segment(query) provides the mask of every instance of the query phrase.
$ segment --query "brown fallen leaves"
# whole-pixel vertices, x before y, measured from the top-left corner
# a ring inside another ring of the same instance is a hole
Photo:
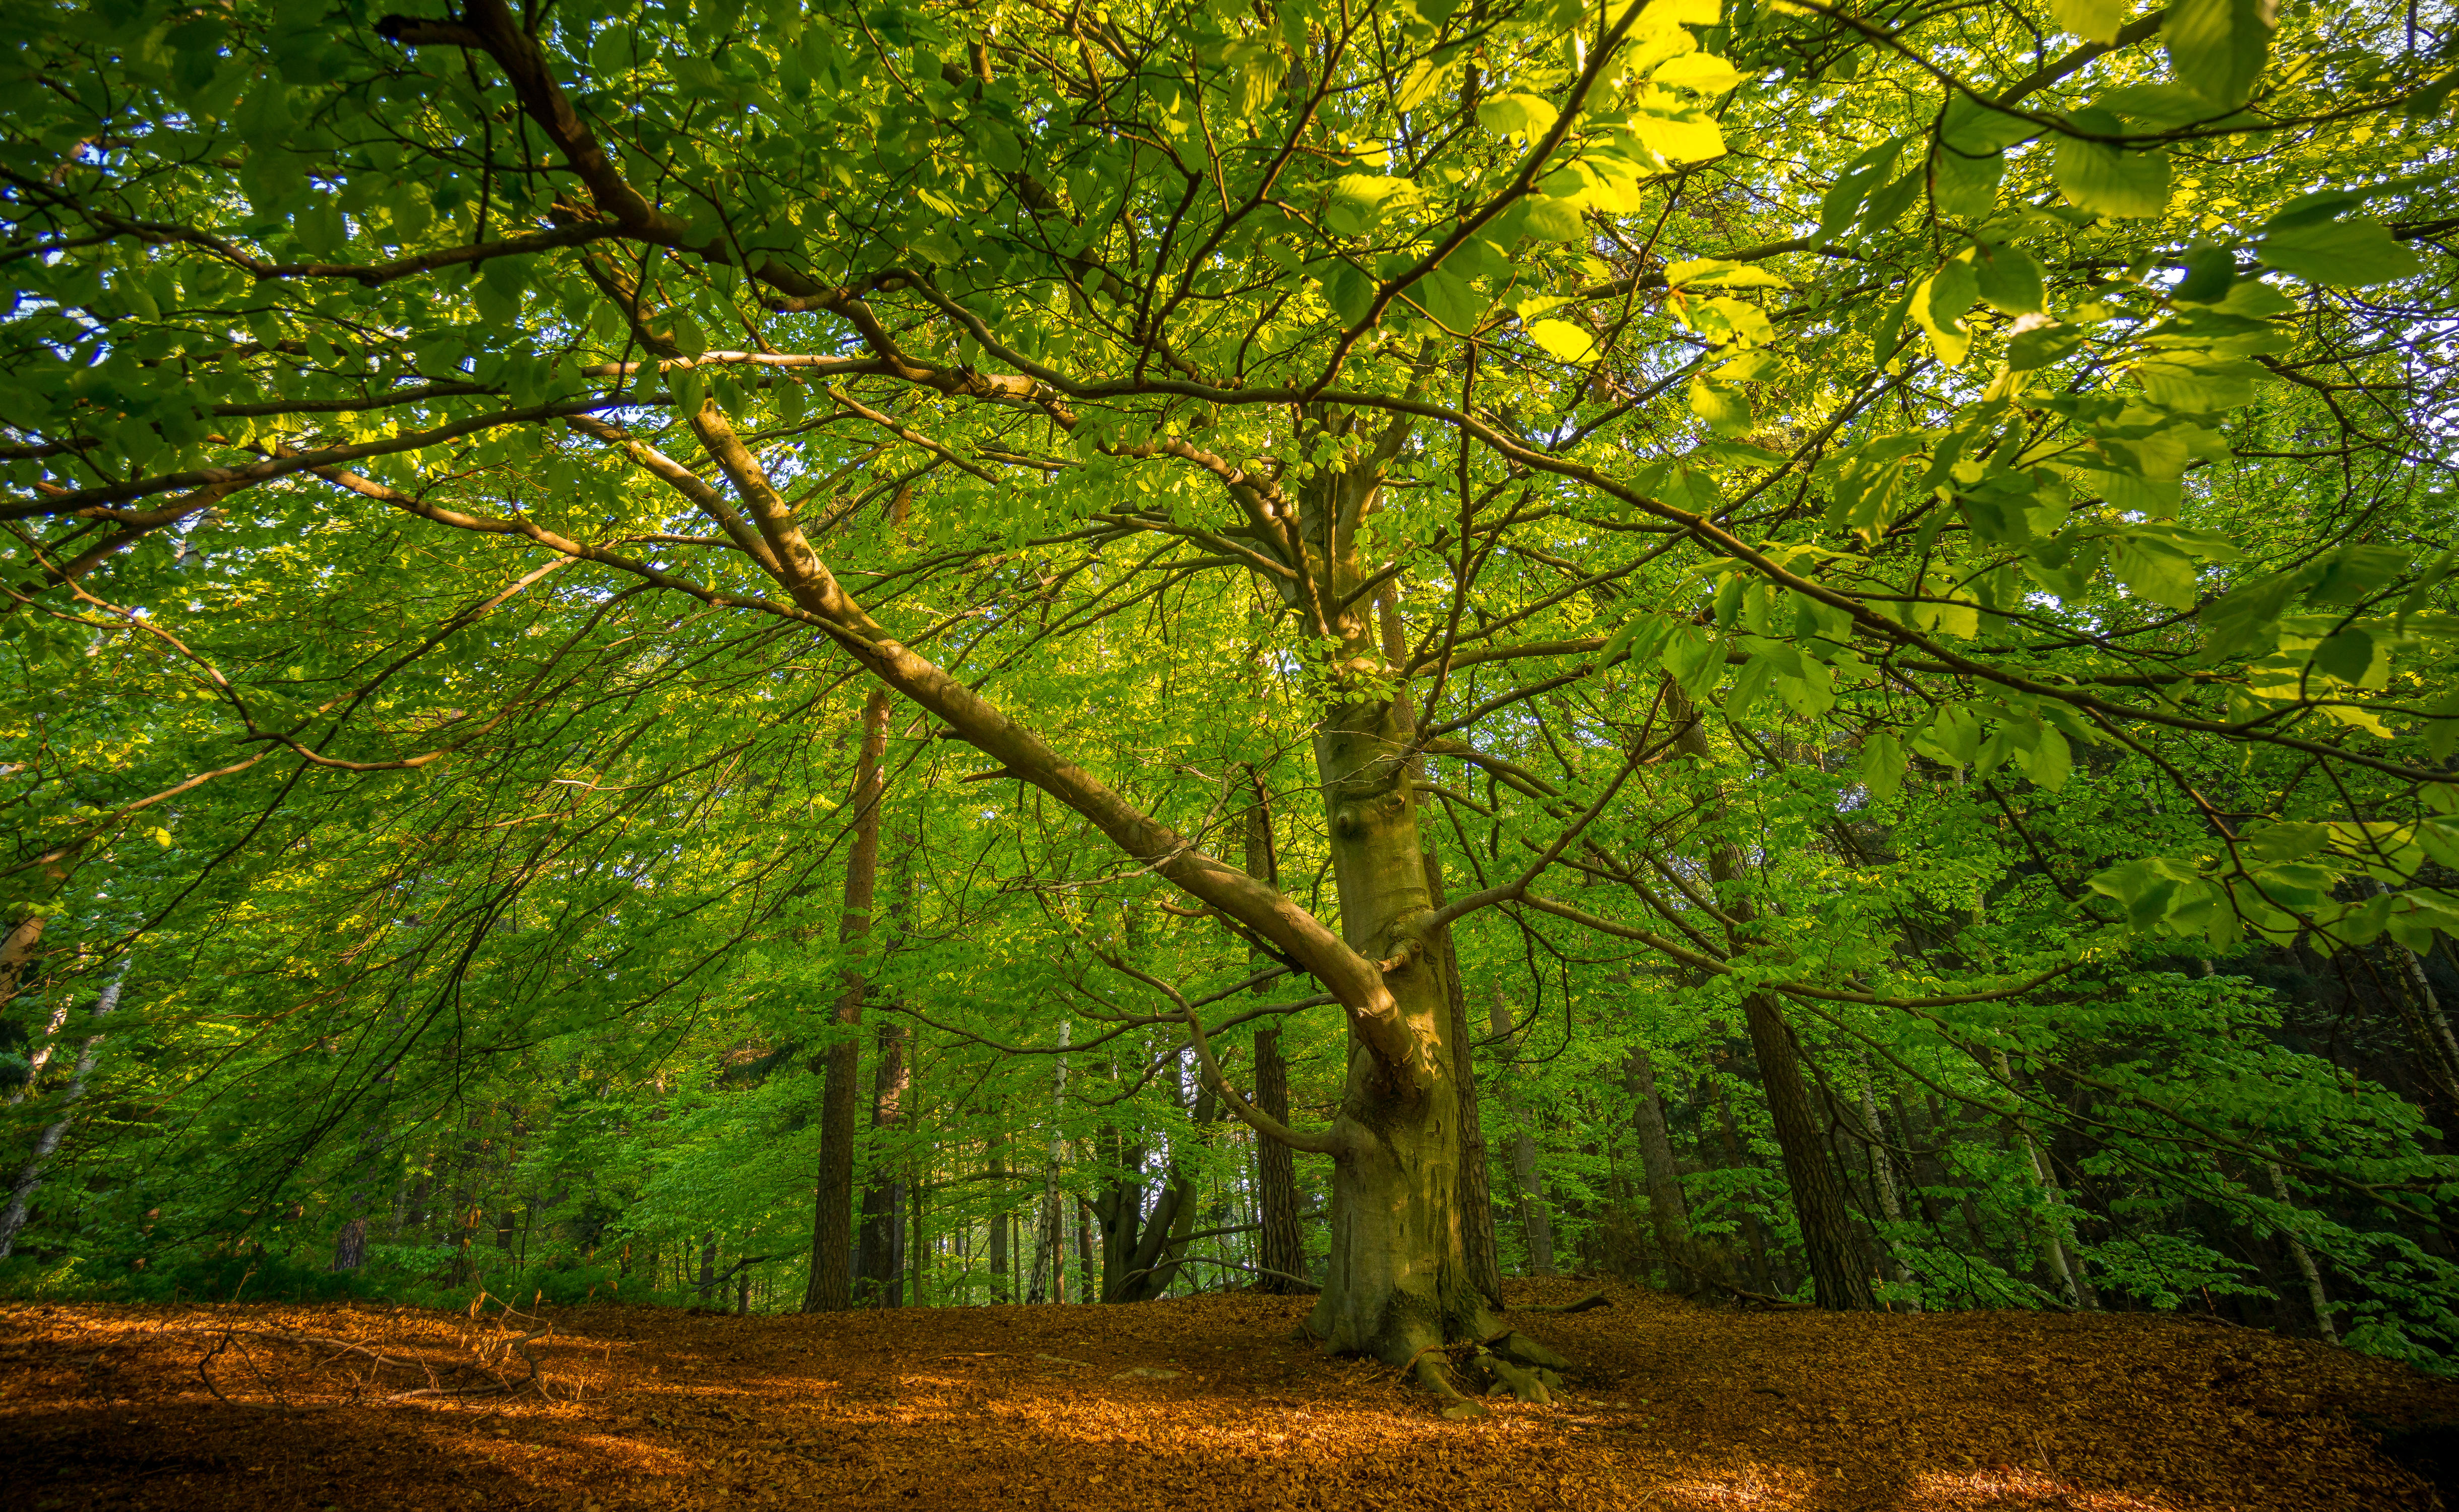
[[[15,1509],[596,1508],[1259,1508],[1884,1509],[1888,1512],[2154,1512],[2435,1508],[2434,1493],[2374,1450],[2377,1436],[2423,1422],[2459,1423],[2459,1389],[2376,1360],[2221,1326],[2130,1317],[1735,1313],[1615,1288],[1610,1310],[1515,1319],[1573,1358],[1568,1401],[1457,1422],[1381,1365],[1318,1356],[1296,1334],[1307,1301],[1233,1294],[1118,1308],[984,1308],[743,1319],[616,1306],[551,1311],[554,1332],[529,1343],[544,1385],[498,1397],[384,1400],[366,1382],[366,1351],[458,1379],[504,1360],[503,1339],[532,1325],[389,1308],[0,1307],[0,1506]],[[196,1374],[214,1334],[235,1325],[260,1347],[242,1368],[227,1352],[213,1364],[220,1400]],[[1514,1284],[1514,1302],[1561,1304],[1594,1288],[1567,1282]],[[259,1335],[312,1334],[360,1351],[290,1346]]]

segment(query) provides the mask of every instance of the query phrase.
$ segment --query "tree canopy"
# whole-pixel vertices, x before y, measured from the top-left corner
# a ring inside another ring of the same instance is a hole
[[[2454,302],[2447,116],[2459,40],[2396,5],[1495,0],[508,6],[109,0],[0,15],[17,87],[0,116],[1,766],[18,1284],[137,1289],[284,1264],[424,1289],[584,1288],[785,1305],[1155,1295],[1174,1286],[1321,1285],[1320,1334],[1400,1364],[1472,1330],[1495,1268],[1612,1270],[1747,1299],[2217,1310],[2436,1364],[2459,1342],[2448,1199],[2459,1048],[2439,1004],[2459,983],[2459,605],[2448,476]]]

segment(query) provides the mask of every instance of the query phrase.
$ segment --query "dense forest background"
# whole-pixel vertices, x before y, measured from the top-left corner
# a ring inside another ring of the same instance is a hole
[[[2449,1120],[2459,1113],[2459,801],[2449,392],[2453,334],[2448,20],[2386,5],[1695,4],[948,6],[492,4],[406,20],[361,5],[122,3],[13,7],[0,129],[0,582],[1,1287],[45,1295],[615,1299],[737,1310],[1099,1302],[1329,1279],[1338,1156],[1270,1133],[1358,1119],[1377,1019],[1251,903],[1178,871],[1200,851],[1339,928],[1366,905],[1335,735],[1377,731],[1432,909],[1348,941],[1391,980],[1430,979],[1463,1111],[1452,1143],[1470,1269],[1632,1277],[1725,1304],[2200,1311],[2447,1369],[2459,1346]],[[956,687],[1025,721],[1066,769],[1013,757]],[[1181,840],[1138,850],[1082,773]]]

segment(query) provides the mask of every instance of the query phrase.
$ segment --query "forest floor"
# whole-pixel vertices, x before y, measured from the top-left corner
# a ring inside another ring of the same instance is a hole
[[[919,1508],[1423,1508],[1884,1509],[1888,1512],[2429,1509],[2459,1433],[2459,1386],[2339,1350],[2208,1322],[2000,1312],[1909,1315],[1737,1312],[1613,1287],[1608,1309],[1512,1319],[1574,1358],[1570,1400],[1452,1421],[1382,1365],[1322,1357],[1298,1334],[1307,1299],[1231,1294],[1116,1308],[1007,1307],[744,1318],[637,1307],[550,1308],[540,1322],[383,1307],[0,1305],[0,1507],[219,1509],[914,1507]],[[1571,1281],[1513,1284],[1515,1305],[1566,1302],[1594,1288]],[[510,1395],[380,1398],[431,1383],[443,1390],[519,1386]]]

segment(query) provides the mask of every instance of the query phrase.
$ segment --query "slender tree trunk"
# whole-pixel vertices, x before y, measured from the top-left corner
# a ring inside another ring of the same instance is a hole
[[[1739,1204],[1739,1221],[1751,1261],[1753,1287],[1763,1292],[1775,1292],[1764,1228],[1754,1208],[1746,1201]],[[1728,1168],[1738,1170],[1755,1168],[1755,1162],[1749,1160],[1722,1086],[1711,1085]]]
[[[2336,1345],[2339,1339],[2320,1271],[2310,1252],[2296,1236],[2283,1230],[2282,1236],[2302,1282],[2308,1305],[2320,1335],[2324,1342]],[[2292,1201],[2279,1164],[2267,1162],[2265,1166],[2274,1197],[2285,1206]]]
[[[69,1085],[54,1103],[58,1115],[43,1125],[28,1160],[12,1185],[5,1208],[0,1208],[0,1260],[11,1256],[16,1239],[29,1221],[31,1202],[43,1182],[46,1166],[56,1152],[74,1122],[73,1106],[83,1098],[103,1037],[98,1030],[82,1041]],[[116,1010],[130,957],[123,956],[98,996],[93,1017],[97,1023]],[[39,921],[33,933],[39,938]]]
[[[851,1265],[853,1235],[852,1191],[860,1048],[858,1028],[869,985],[860,965],[861,951],[871,927],[876,885],[880,802],[884,794],[883,762],[891,695],[884,686],[874,686],[863,705],[862,735],[851,796],[853,839],[847,865],[839,935],[847,957],[842,991],[835,1009],[836,1033],[827,1052],[823,1100],[820,1170],[815,1192],[815,1212],[809,1280],[803,1311],[842,1311],[851,1304]]]
[[[990,1137],[989,1172],[994,1189],[1002,1206],[992,1213],[989,1223],[988,1260],[993,1303],[1004,1304],[1013,1300],[1013,1283],[1010,1250],[1012,1209],[1006,1206],[1012,1199],[1007,1184],[1007,1135],[999,1130]]]
[[[1891,1226],[1902,1224],[1904,1216],[1891,1158],[1865,1060],[1865,1074],[1860,1099],[1874,1189],[1882,1217]],[[1893,1279],[1901,1284],[1910,1281],[1910,1273],[1901,1260],[1896,1258],[1891,1246],[1881,1244]]]
[[[1645,1049],[1634,1049],[1628,1055],[1625,1064],[1626,1085],[1632,1102],[1634,1124],[1653,1233],[1658,1247],[1667,1257],[1675,1284],[1687,1292],[1699,1284],[1693,1273],[1702,1263],[1691,1242],[1687,1208],[1652,1062]]]
[[[1513,1130],[1512,1162],[1516,1203],[1526,1247],[1528,1273],[1542,1278],[1556,1275],[1550,1220],[1539,1170],[1537,1151],[1528,1114],[1523,1101],[1502,1092],[1500,1100],[1511,1121]],[[1503,1043],[1508,1056],[1503,1075],[1507,1078],[1518,1048],[1512,1038],[1512,1015],[1498,984],[1489,1001],[1490,1035]]]
[[[899,1128],[910,1079],[905,1059],[906,1030],[900,1022],[891,1018],[877,1025],[874,1047],[875,1066],[871,1125],[874,1137],[872,1162],[863,1196],[859,1264],[860,1300],[869,1307],[903,1306],[902,1290],[907,1184],[893,1163],[882,1157],[879,1137]]]
[[[2028,1119],[2019,1112],[2010,1117],[2010,1126],[2020,1142],[2028,1173],[2044,1204],[2039,1235],[2039,1252],[2069,1305],[2079,1311],[2091,1311],[2092,1299],[2066,1242],[2062,1194]],[[2007,1057],[2001,1051],[1996,1058],[1998,1071],[2011,1093],[2021,1096]]]
[[[24,1080],[9,1092],[7,1102],[13,1106],[35,1092],[41,1076],[53,1053],[72,1006],[70,997],[64,990],[56,994],[57,1000],[42,1033],[30,1051],[28,1069]]]
[[[1304,1273],[1303,1241],[1297,1212],[1294,1153],[1286,1144],[1257,1134],[1257,1215],[1260,1227],[1258,1291],[1285,1294],[1301,1287]],[[1287,1068],[1277,1018],[1255,1032],[1255,1103],[1266,1114],[1286,1126],[1289,1120]],[[1260,772],[1251,765],[1247,769],[1251,799],[1245,825],[1245,868],[1249,874],[1278,887],[1279,879],[1268,793]],[[1257,988],[1258,997],[1270,993],[1270,983]],[[1250,959],[1259,966],[1264,958],[1259,953]]]
[[[1818,1307],[1836,1310],[1870,1310],[1877,1306],[1866,1270],[1858,1254],[1842,1187],[1826,1149],[1790,1030],[1776,1002],[1768,994],[1753,992],[1742,997],[1744,1015],[1801,1232]],[[1708,868],[1727,914],[1734,921],[1737,950],[1755,911],[1733,888],[1742,872],[1741,858],[1728,842],[1715,838],[1706,847]],[[1713,760],[1698,715],[1676,684],[1665,683],[1669,710],[1681,726],[1674,747],[1709,767]]]
[[[1482,1122],[1482,1110],[1465,1000],[1465,987],[1448,929],[1437,945],[1448,1005],[1448,1031],[1453,1053],[1451,1070],[1460,1095],[1460,1205],[1464,1260],[1474,1284],[1492,1308],[1503,1308],[1499,1253],[1488,1171],[1488,1147]],[[1430,900],[1439,909],[1447,902],[1440,852],[1430,844],[1423,852]]]

